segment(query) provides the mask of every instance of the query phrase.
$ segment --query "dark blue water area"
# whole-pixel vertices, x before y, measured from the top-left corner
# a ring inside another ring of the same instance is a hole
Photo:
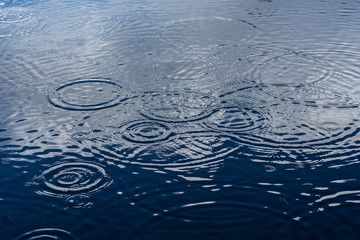
[[[72,1],[32,1],[2,0],[0,4],[0,239],[79,239],[146,239],[151,240],[180,239],[360,239],[360,86],[360,4],[358,0],[285,1],[281,0],[169,1],[154,0],[126,1]]]

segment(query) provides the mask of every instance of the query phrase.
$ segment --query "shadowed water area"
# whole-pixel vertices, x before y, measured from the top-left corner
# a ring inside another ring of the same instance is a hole
[[[156,240],[171,239],[360,239],[360,63],[360,2],[356,0],[286,1],[282,0],[168,1],[157,0],[121,1],[108,0],[53,1],[0,0],[0,238],[8,240],[53,239],[97,240],[102,239]]]

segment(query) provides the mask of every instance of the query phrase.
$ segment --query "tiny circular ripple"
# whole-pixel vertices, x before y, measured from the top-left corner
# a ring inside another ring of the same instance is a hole
[[[147,92],[143,94],[141,102],[142,104],[141,114],[149,118],[169,122],[186,122],[193,121],[205,118],[209,116],[214,110],[214,108],[217,104],[217,99],[210,95],[198,92],[188,91],[170,91],[168,92]]]
[[[46,240],[47,239],[69,240],[73,240],[77,239],[74,235],[67,231],[61,229],[53,228],[41,228],[43,229],[38,229],[25,233],[14,239],[15,240],[27,240],[42,239]]]
[[[123,87],[117,82],[111,80],[103,79],[84,79],[69,82],[61,85],[55,88],[49,93],[48,98],[51,104],[57,107],[69,110],[80,110],[78,111],[97,110],[112,107],[118,105],[122,101],[126,100],[126,96],[124,94]]]
[[[34,181],[39,182],[44,189],[37,192],[40,194],[47,195],[57,197],[69,197],[69,195],[80,194],[90,194],[99,191],[104,188],[111,184],[111,180],[102,167],[98,165],[92,163],[82,162],[76,162],[72,163],[63,163],[53,166],[46,170],[42,172],[40,176],[35,177]]]
[[[248,41],[252,40],[256,34],[256,27],[250,23],[243,20],[234,19],[218,17],[197,17],[199,18],[180,19],[166,23],[159,30],[161,39],[167,43],[176,46],[195,46],[214,45],[214,46],[222,44],[236,43],[247,40]]]
[[[172,134],[169,127],[166,124],[154,121],[144,120],[139,121],[131,122],[122,127],[121,128],[120,133],[122,137],[131,142],[138,143],[152,143],[164,141],[168,139]],[[114,135],[118,135],[117,131]]]

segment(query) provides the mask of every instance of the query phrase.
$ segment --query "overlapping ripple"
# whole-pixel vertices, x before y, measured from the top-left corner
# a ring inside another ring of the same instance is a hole
[[[6,38],[19,37],[32,32],[36,26],[38,28],[38,23],[35,18],[34,14],[25,8],[17,7],[11,8],[0,8],[0,38]]]
[[[357,63],[359,59],[358,53],[360,50],[356,47],[344,44],[292,43],[269,44],[255,45],[251,46],[252,53],[246,56],[242,57],[242,61],[235,61],[232,67],[233,71],[237,73],[248,81],[259,85],[271,96],[301,104],[311,104],[324,107],[350,107],[359,106],[360,101],[357,95],[359,88],[356,80],[360,75]]]
[[[280,51],[271,52],[265,51],[258,55],[252,55],[247,57],[240,62],[239,61],[235,62],[235,65],[245,65],[247,66],[241,66],[239,74],[248,79],[251,79],[260,84],[278,86],[299,87],[315,83],[321,81],[328,81],[332,76],[332,71],[328,62],[320,57],[310,52],[300,51],[286,51],[278,50]],[[242,70],[246,69],[245,72]]]
[[[149,141],[146,137],[144,141],[142,136],[139,137],[141,141],[132,139],[134,137],[139,138],[138,136],[133,136],[129,139],[125,136],[127,143],[121,142],[121,139],[117,144],[113,142],[112,145],[107,145],[106,149],[100,146],[96,146],[105,156],[109,155],[115,162],[119,161],[125,164],[130,164],[139,165],[145,167],[150,167],[180,171],[188,169],[205,168],[223,162],[224,158],[238,148],[238,144],[230,137],[214,133],[201,132],[176,134],[167,141],[161,136],[157,138],[158,131],[150,134],[154,134],[159,141]],[[160,129],[160,133],[164,130]]]
[[[142,105],[141,114],[152,119],[168,122],[187,122],[201,119],[206,117],[210,115],[213,111],[218,102],[216,98],[209,94],[187,90],[182,91],[152,92],[145,92],[141,97],[141,103]]]
[[[316,147],[321,147],[330,149],[339,147],[358,135],[359,129],[357,126],[358,121],[358,113],[344,109],[333,109],[329,108],[323,109],[307,109],[306,111],[302,108],[298,108],[298,111],[293,111],[297,108],[293,107],[291,112],[272,112],[272,125],[255,134],[241,136],[241,141],[247,141],[254,146],[259,146],[276,147],[297,149],[300,150],[305,147],[309,148]]]
[[[245,132],[260,128],[265,124],[269,123],[270,119],[262,112],[256,109],[252,109],[251,107],[232,107],[230,108],[224,108],[220,109],[209,117],[205,122],[205,126],[213,130],[228,132]]]
[[[122,86],[117,82],[111,80],[103,79],[82,79],[62,84],[55,88],[49,93],[48,98],[51,104],[57,107],[69,110],[77,110],[82,111],[97,110],[111,107],[115,106],[119,104],[126,99],[126,95],[124,91]]]

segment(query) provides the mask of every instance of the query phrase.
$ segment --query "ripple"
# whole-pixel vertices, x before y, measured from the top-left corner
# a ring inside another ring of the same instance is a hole
[[[66,202],[73,208],[89,208],[93,207],[94,203],[91,201],[90,196],[89,196],[85,194],[76,194],[78,195],[73,195],[66,199]]]
[[[114,161],[122,161],[126,164],[132,164],[147,167],[165,168],[171,170],[182,170],[198,168],[203,168],[205,169],[212,165],[223,161],[225,157],[237,149],[238,145],[231,137],[223,136],[217,134],[201,132],[191,134],[189,133],[177,135],[169,141],[153,144],[127,144],[114,147],[110,153],[112,157],[115,153]]]
[[[237,43],[245,40],[249,41],[255,37],[256,33],[256,26],[243,20],[217,17],[198,17],[200,18],[181,19],[169,22],[162,26],[159,31],[161,39],[167,43],[176,46],[193,46],[216,45],[233,43]]]
[[[78,132],[72,135],[71,138],[77,141],[80,141],[88,139],[92,133],[91,131],[87,132]]]
[[[111,181],[109,177],[101,166],[92,163],[82,162],[76,162],[72,163],[63,163],[53,166],[46,170],[39,176],[35,177],[34,182],[40,182],[43,188],[43,190],[37,192],[40,194],[57,197],[68,197],[68,195],[81,194],[88,194],[96,192],[110,185]]]
[[[139,120],[141,121],[130,122],[132,123],[127,124],[121,128],[121,133],[122,137],[131,142],[138,143],[152,143],[164,141],[168,139],[172,134],[169,127],[165,124],[154,121],[144,120],[145,121]]]
[[[124,91],[122,86],[117,82],[105,79],[85,79],[83,80],[78,80],[69,82],[61,85],[53,89],[48,95],[48,99],[54,106],[69,110],[78,110],[82,111],[91,110],[97,110],[112,107],[118,105],[122,101],[126,100],[126,96],[124,96]]]
[[[249,47],[252,53],[245,56],[241,56],[241,61],[234,62],[232,66],[232,71],[237,73],[237,75],[253,83],[259,84],[269,95],[276,97],[285,101],[287,100],[302,104],[313,105],[325,107],[343,107],[360,106],[359,96],[358,98],[359,88],[357,81],[360,75],[359,68],[359,55],[360,49],[351,45],[341,44],[298,43],[294,42],[288,43],[280,43],[254,45]]]
[[[205,126],[213,130],[228,132],[245,132],[260,128],[266,123],[271,121],[270,119],[260,111],[253,109],[249,107],[234,107],[232,108],[224,108],[220,109],[215,113],[210,116],[205,122]]]
[[[193,48],[189,47],[185,47],[180,49],[175,49],[165,50],[161,52],[137,60],[132,64],[128,66],[129,77],[139,85],[148,91],[152,89],[156,90],[165,88],[175,90],[189,89],[206,90],[218,89],[219,83],[218,79],[223,77],[228,71],[229,67],[225,57],[226,53],[210,47],[197,47]]]
[[[25,21],[31,18],[32,15],[27,11],[22,9],[9,9],[11,10],[0,9],[0,23],[16,23],[20,22]]]
[[[304,106],[310,107],[323,108],[358,108],[360,105],[360,101],[357,100],[352,94],[334,89],[330,88],[331,87],[324,88],[320,86],[314,86],[310,87],[306,87],[297,89],[286,89],[280,97],[281,100],[287,102],[295,104],[300,104]],[[278,93],[269,89],[263,89],[268,92],[273,95]]]
[[[312,108],[305,110],[299,105],[297,111],[295,106],[292,106],[292,111],[273,112],[271,125],[265,129],[254,134],[242,135],[240,141],[248,142],[254,146],[263,146],[281,148],[291,148],[300,150],[305,147],[311,148],[315,147],[330,148],[337,148],[350,141],[354,140],[359,130],[357,126],[358,122],[358,114],[351,109],[326,108],[325,109]]]
[[[137,231],[156,238],[162,235],[167,236],[173,233],[181,239],[188,239],[194,237],[200,239],[205,237],[211,239],[231,239],[235,236],[240,236],[241,239],[257,239],[280,238],[287,234],[287,238],[291,238],[292,233],[281,230],[282,227],[289,228],[295,226],[295,223],[288,217],[272,209],[252,205],[233,201],[210,201],[197,202],[188,204],[170,209],[167,209],[159,214],[164,216],[160,217],[157,215],[145,222]],[[200,228],[204,230],[204,226],[207,226],[205,232],[198,231]],[[264,231],[257,231],[260,227]]]
[[[72,240],[77,239],[74,235],[67,231],[61,229],[53,228],[41,228],[43,229],[38,229],[25,233],[18,237],[13,240],[24,240],[43,239],[51,239],[68,240]]]
[[[39,23],[33,13],[27,10],[22,8],[18,8],[2,9],[0,7],[0,38],[18,37],[22,37],[26,34],[30,34],[37,31],[39,26]]]
[[[243,58],[241,62],[237,61],[233,65],[238,73],[240,75],[252,81],[266,85],[278,86],[299,87],[310,84],[331,79],[332,73],[329,62],[313,53],[302,51],[283,51],[279,50],[278,52],[265,52],[260,54],[256,54]]]
[[[171,91],[169,92],[149,92],[145,93],[142,97],[142,108],[141,113],[145,116],[154,119],[169,122],[187,122],[202,119],[210,115],[217,103],[217,99],[210,95],[198,92],[188,91]]]

